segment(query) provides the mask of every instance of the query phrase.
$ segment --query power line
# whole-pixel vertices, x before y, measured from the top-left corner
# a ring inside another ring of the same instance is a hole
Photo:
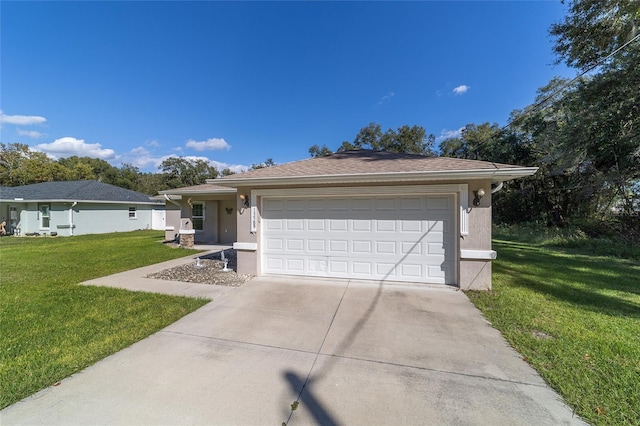
[[[619,47],[612,52],[583,71],[571,80],[562,85],[543,99],[537,102],[523,112],[523,115],[531,113],[540,108],[585,75],[603,64],[616,54],[624,49],[634,41],[640,38],[640,33],[635,36]],[[518,119],[522,117],[522,115],[508,121],[500,130],[505,130],[515,122]]]

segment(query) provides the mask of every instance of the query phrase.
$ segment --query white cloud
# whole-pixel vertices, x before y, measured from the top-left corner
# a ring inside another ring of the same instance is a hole
[[[127,153],[121,155],[117,155],[114,159],[121,163],[130,164],[142,170],[151,168],[155,169],[159,163],[157,158],[153,156],[153,154],[144,147],[140,146],[132,149]]]
[[[438,142],[442,142],[444,140],[451,138],[457,138],[461,136],[462,131],[465,127],[461,127],[460,129],[454,130],[443,129],[438,137],[436,137],[436,141]]]
[[[27,130],[17,129],[17,133],[22,136],[27,136],[36,139],[41,137],[44,135],[40,132],[31,130]]]
[[[199,152],[207,150],[226,150],[228,151],[231,147],[224,139],[220,138],[211,138],[204,141],[196,141],[191,139],[187,141],[185,145],[187,148],[191,148]]]
[[[46,153],[55,158],[67,157],[76,155],[82,157],[84,156],[89,157],[102,159],[106,160],[115,158],[115,151],[111,149],[103,149],[99,143],[90,144],[81,139],[77,139],[73,137],[64,137],[55,140],[51,143],[46,143],[37,145],[36,148]]]
[[[242,165],[237,165],[220,162],[213,160],[209,160],[209,163],[213,166],[220,172],[224,169],[228,168],[229,169],[235,173],[240,173],[249,170],[250,166]]]
[[[147,146],[154,147],[159,147],[160,145],[160,143],[156,140],[149,140],[145,142],[146,147]]]
[[[388,101],[393,97],[395,96],[395,94],[394,92],[390,92],[390,93],[384,96],[378,101],[378,105],[382,104]]]
[[[453,89],[453,93],[456,95],[461,95],[467,92],[470,88],[470,86],[466,85],[463,84],[458,86]]]
[[[4,123],[9,124],[26,126],[27,125],[31,125],[42,124],[46,122],[46,118],[39,116],[12,115],[7,115],[0,109],[0,123]]]

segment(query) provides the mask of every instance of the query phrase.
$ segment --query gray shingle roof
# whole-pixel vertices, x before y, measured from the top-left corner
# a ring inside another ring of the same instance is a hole
[[[360,174],[373,173],[371,174],[406,172],[441,171],[461,171],[470,170],[519,168],[520,166],[481,161],[444,157],[428,157],[419,155],[367,150],[353,150],[289,163],[271,167],[253,170],[239,174],[229,176],[230,179],[243,179],[294,176],[302,177],[307,176]]]
[[[0,187],[0,199],[5,200],[13,200],[17,198],[21,198],[26,201],[35,200],[43,201],[50,200],[81,201],[120,202],[143,203],[153,203],[149,196],[135,191],[100,182],[93,180],[82,180],[80,181],[68,181],[46,182],[15,187]]]
[[[196,185],[195,186],[183,187],[178,188],[159,191],[159,194],[165,194],[172,195],[170,194],[185,195],[207,193],[207,194],[218,193],[225,193],[230,194],[235,193],[235,189],[231,188],[208,183],[204,184]]]

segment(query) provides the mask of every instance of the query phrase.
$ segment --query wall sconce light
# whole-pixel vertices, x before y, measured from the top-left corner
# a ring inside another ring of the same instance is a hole
[[[242,207],[245,208],[249,208],[250,206],[250,201],[248,196],[243,194],[242,194],[239,196],[242,203]]]
[[[477,207],[478,206],[480,205],[481,200],[485,194],[485,192],[483,188],[481,188],[476,191],[473,191],[474,195],[473,205]]]
[[[225,207],[226,213],[226,214],[231,215],[233,211],[233,208],[231,207]]]

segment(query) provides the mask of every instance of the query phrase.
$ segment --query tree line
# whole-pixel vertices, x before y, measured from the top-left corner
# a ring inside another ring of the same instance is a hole
[[[156,195],[158,191],[175,188],[202,184],[208,179],[233,173],[228,169],[219,171],[205,160],[201,159],[190,159],[182,157],[170,157],[164,160],[158,168],[159,173],[141,172],[139,168],[131,164],[123,164],[119,167],[114,166],[102,159],[75,156],[53,160],[43,153],[31,150],[28,145],[16,143],[6,144],[0,142],[0,185],[7,186],[17,186],[48,181],[95,180],[152,195]]]
[[[28,145],[18,143],[0,144],[0,186],[18,186],[50,181],[95,180],[155,196],[159,191],[203,184],[206,180],[234,174],[229,168],[219,170],[203,159],[193,159],[182,157],[169,157],[162,161],[156,173],[148,172],[141,172],[139,168],[131,164],[122,164],[119,168],[102,159],[74,156],[55,160],[48,157],[45,153],[31,150]],[[252,170],[275,165],[273,159],[269,158],[263,162],[251,165],[248,169]]]

